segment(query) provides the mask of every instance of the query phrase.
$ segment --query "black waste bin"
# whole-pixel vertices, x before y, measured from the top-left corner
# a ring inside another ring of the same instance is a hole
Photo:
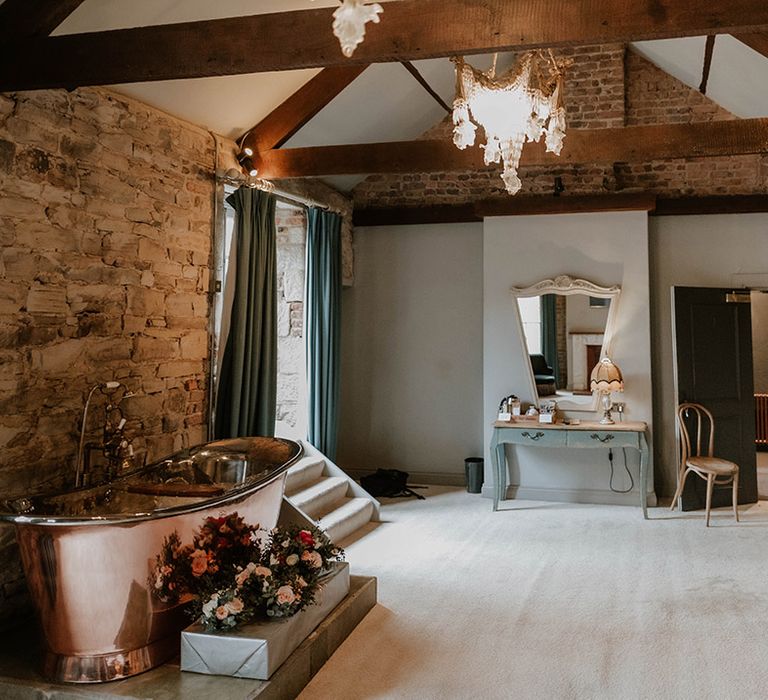
[[[467,493],[481,493],[484,480],[484,458],[471,457],[465,459],[465,472]]]

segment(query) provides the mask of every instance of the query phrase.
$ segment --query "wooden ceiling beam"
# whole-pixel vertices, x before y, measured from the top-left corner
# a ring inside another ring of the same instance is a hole
[[[81,4],[84,0],[6,0],[0,6],[0,43],[7,43],[16,44],[23,39],[47,37],[55,29]]]
[[[734,37],[754,50],[762,54],[763,56],[768,57],[768,33],[753,33],[749,34],[735,34]]]
[[[768,119],[759,118],[688,124],[666,124],[590,130],[569,130],[560,157],[545,152],[544,143],[529,143],[524,147],[521,166],[546,165],[561,166],[576,163],[646,162],[665,159],[768,153]],[[260,176],[269,179],[339,175],[392,173],[449,172],[485,169],[482,151],[477,145],[460,152],[447,137],[442,140],[431,140],[315,147],[275,150],[260,154],[260,160],[256,162]]]
[[[351,59],[344,58],[331,31],[331,9],[325,8],[51,37],[28,44],[23,62],[10,52],[0,58],[0,91],[97,85],[276,71],[356,63],[391,62],[548,46],[553,47],[704,35],[720,33],[742,34],[768,32],[768,4],[763,0],[731,0],[727,3],[699,0],[523,0],[407,0],[387,4],[380,24],[367,26],[366,39]]]
[[[325,68],[282,103],[243,136],[241,146],[250,148],[256,153],[280,147],[316,115],[350,84],[367,68],[367,64],[352,64]]]
[[[656,195],[644,193],[603,195],[495,197],[471,203],[452,205],[356,208],[353,213],[353,225],[358,226],[371,226],[386,225],[390,226],[444,223],[464,223],[481,221],[486,217],[496,216],[535,215],[617,211],[653,211],[656,206]]]
[[[479,222],[490,216],[537,215],[616,211],[646,211],[652,216],[699,215],[768,212],[768,195],[733,195],[672,198],[643,193],[633,194],[614,194],[579,196],[538,196],[495,198],[467,204],[422,206],[355,208],[352,221],[356,227],[369,226],[389,226]]]

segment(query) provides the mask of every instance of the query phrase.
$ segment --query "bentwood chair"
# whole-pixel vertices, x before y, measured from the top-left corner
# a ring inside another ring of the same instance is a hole
[[[677,419],[680,433],[681,455],[678,478],[678,486],[670,510],[674,509],[683,490],[688,473],[693,473],[707,481],[706,500],[706,526],[709,527],[713,486],[732,484],[733,512],[738,523],[739,519],[737,500],[738,494],[739,468],[737,464],[714,456],[714,431],[715,425],[712,413],[702,405],[694,403],[684,403],[679,405],[677,412]]]

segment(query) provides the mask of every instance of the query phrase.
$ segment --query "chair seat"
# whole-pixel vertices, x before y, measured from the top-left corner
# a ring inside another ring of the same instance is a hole
[[[738,465],[730,461],[715,457],[699,456],[689,457],[686,461],[686,465],[694,469],[719,475],[730,475],[738,472]]]

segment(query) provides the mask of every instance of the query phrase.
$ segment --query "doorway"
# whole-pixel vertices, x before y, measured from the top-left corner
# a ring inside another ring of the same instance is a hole
[[[756,435],[755,439],[758,491],[758,499],[763,500],[768,500],[768,292],[753,290],[751,294],[753,365]]]
[[[677,403],[691,402],[704,405],[715,416],[714,455],[739,465],[739,504],[754,503],[758,498],[755,438],[755,414],[751,293],[747,290],[693,287],[673,287],[673,316]],[[704,479],[688,478],[680,500],[682,510],[697,510],[704,507],[706,489]],[[730,506],[731,494],[729,488],[715,488],[712,499],[712,507]]]

